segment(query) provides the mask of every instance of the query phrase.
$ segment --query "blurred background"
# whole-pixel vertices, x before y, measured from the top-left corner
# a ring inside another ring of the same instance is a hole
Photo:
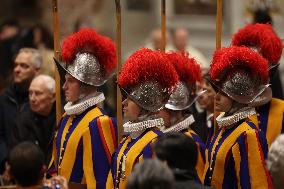
[[[172,50],[174,30],[181,27],[188,30],[187,43],[195,48],[205,58],[202,63],[204,68],[208,68],[213,53],[215,49],[215,30],[216,0],[166,0],[166,14],[168,34],[167,50]],[[52,8],[52,0],[1,0],[0,13],[1,33],[1,40],[6,38],[3,26],[7,23],[12,23],[16,25],[19,30],[14,32],[19,32],[26,37],[28,42],[32,46],[39,48],[44,47],[45,51],[52,52],[53,43],[52,38],[53,25]],[[155,34],[155,30],[160,27],[160,18],[161,0],[121,0],[122,12],[122,53],[123,61],[134,51],[142,46],[154,48],[155,40],[159,40]],[[60,41],[68,35],[82,27],[90,27],[95,28],[101,33],[115,39],[115,0],[58,0]],[[270,15],[272,19],[274,29],[280,37],[284,39],[284,0],[223,0],[223,19],[222,46],[229,46],[232,34],[245,25],[252,22],[256,12],[262,11]],[[0,73],[3,78],[9,78],[9,71],[11,70],[5,61],[1,61],[1,66],[0,70],[7,70],[6,73]],[[282,83],[284,83],[283,62],[280,67],[280,72]],[[0,89],[5,88],[5,83],[2,82]],[[49,55],[48,62],[52,60]],[[111,99],[110,104],[115,103]],[[6,52],[1,50],[2,55]]]

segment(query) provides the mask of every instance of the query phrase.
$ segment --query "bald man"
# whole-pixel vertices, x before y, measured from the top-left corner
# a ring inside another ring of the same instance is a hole
[[[161,50],[162,48],[162,33],[160,28],[156,28],[152,30],[150,34],[150,43],[146,44],[145,47],[154,50]],[[166,32],[166,51],[174,50],[174,48],[171,44],[171,36],[169,32],[167,30]]]
[[[202,69],[202,72],[204,72],[208,71],[209,65],[209,63],[205,56],[197,49],[191,45],[190,46],[189,39],[189,33],[187,29],[182,27],[178,27],[180,28],[176,28],[173,37],[173,43],[175,47],[175,50],[181,51],[185,51],[189,53],[193,58],[195,58],[200,65]]]
[[[29,103],[30,107],[28,111],[20,115],[16,120],[16,126],[13,130],[12,135],[12,141],[14,146],[21,142],[25,141],[29,141],[39,146],[44,153],[46,163],[50,161],[52,145],[52,140],[54,136],[56,124],[55,99],[55,82],[53,78],[47,75],[39,75],[32,80],[29,89]]]

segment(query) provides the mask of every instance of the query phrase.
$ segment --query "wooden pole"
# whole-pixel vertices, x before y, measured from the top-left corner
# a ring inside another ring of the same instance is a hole
[[[54,44],[54,56],[58,61],[59,59],[59,52],[60,54],[59,47],[59,36],[58,17],[58,7],[57,0],[52,0],[53,16],[53,26]],[[60,78],[59,73],[57,69],[56,69],[55,73],[56,89],[56,118],[57,124],[58,124],[61,118],[61,95]]]
[[[222,28],[222,0],[217,0],[217,7],[216,24],[216,50],[220,49],[221,48],[221,44]],[[216,132],[218,128],[217,124],[216,119],[220,112],[216,112],[215,109],[215,99],[214,101],[214,132]]]
[[[161,0],[161,24],[162,40],[162,49],[161,49],[164,53],[166,49],[166,4],[165,0]]]
[[[221,43],[222,27],[222,0],[217,0],[217,8],[216,23],[216,50],[221,48]]]
[[[117,57],[117,78],[121,69],[121,7],[120,0],[115,0],[116,8],[116,39]],[[118,84],[116,88],[117,92],[117,117],[118,135],[118,140],[120,141],[122,138],[122,127],[123,123],[122,114],[122,98],[120,90],[118,86]]]

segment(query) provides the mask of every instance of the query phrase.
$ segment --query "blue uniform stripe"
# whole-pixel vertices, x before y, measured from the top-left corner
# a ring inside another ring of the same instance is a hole
[[[70,178],[70,181],[68,182],[72,182],[81,183],[83,176],[83,150],[82,139],[81,139],[78,145],[77,150],[76,157],[72,171]]]
[[[238,184],[237,183],[235,168],[235,163],[232,157],[232,155],[231,153],[228,161],[225,166],[226,168],[223,182],[222,187],[224,189],[237,189]]]
[[[151,144],[150,143],[146,145],[142,152],[144,159],[151,159],[153,154],[152,151]]]
[[[192,136],[194,141],[198,143],[199,145],[200,151],[203,161],[205,161],[205,146],[203,142],[197,134],[191,133]]]
[[[221,129],[219,130],[218,131],[214,136],[211,143],[212,145],[208,146],[208,159],[210,160],[211,159],[211,155],[213,144],[216,142],[218,136],[221,131]]]
[[[135,139],[134,139],[127,144],[127,147],[123,153],[125,155],[127,155],[128,152],[132,147],[137,142],[148,132],[151,130],[149,129],[148,129],[144,131],[140,136]],[[116,158],[113,161],[113,165],[115,164],[116,169],[113,169],[112,167],[113,175],[113,179],[114,185],[116,185],[115,180],[121,180],[116,178],[116,173],[119,168],[116,167],[116,163],[121,160],[116,159],[118,158],[117,156],[120,151],[123,144],[121,143],[119,146],[118,150],[116,152],[114,157]],[[119,173],[118,178],[122,177],[121,176]],[[127,138],[130,137],[129,135]],[[139,154],[138,157],[140,156]],[[126,139],[125,140],[126,142]]]
[[[237,142],[239,145],[241,159],[240,170],[240,180],[241,188],[251,189],[250,188],[251,184],[250,183],[250,179],[248,166],[248,162],[247,155],[248,155],[247,150],[247,144],[245,140],[243,133],[242,136],[238,138]]]
[[[115,151],[113,155],[112,162],[111,170],[113,178],[114,186],[115,184],[116,173],[117,167],[117,160],[119,152],[122,147],[127,140],[128,137],[126,137],[119,145],[119,146]]]
[[[116,141],[118,141],[119,143],[118,138],[118,129],[117,122],[116,118],[110,117],[113,124],[113,125],[115,132]],[[115,148],[117,147],[116,145]]]
[[[92,146],[96,146],[96,148],[92,148],[92,157],[94,169],[94,175],[96,179],[97,189],[105,189],[106,181],[110,166],[108,162],[106,153],[104,149],[103,144],[101,140],[101,137],[99,133],[97,122],[97,118],[90,123],[90,127],[89,127],[92,145]]]
[[[259,125],[259,127],[263,133],[264,132],[266,135],[267,129],[268,118],[269,116],[270,102],[266,104],[260,107],[259,107],[258,111],[259,115],[258,117],[260,122]]]
[[[251,122],[247,122],[250,127],[255,129],[255,132],[257,132],[257,136],[259,140],[259,142],[261,146],[264,156],[264,159],[267,159],[268,151],[268,145],[266,137],[266,134],[264,132],[258,131],[258,130],[255,125]]]
[[[65,139],[63,143],[63,146],[61,146],[65,149],[69,139],[76,127],[83,118],[87,112],[84,112],[73,119],[72,124],[69,129],[67,134],[66,135]],[[65,150],[63,150],[62,151],[60,155],[62,157],[64,156]],[[59,160],[59,164],[61,163]],[[62,136],[61,137],[62,139]],[[59,149],[60,151],[60,148]]]
[[[152,130],[152,132],[153,132],[159,136],[162,136],[164,133],[162,131],[158,130]]]
[[[61,144],[61,140],[63,132],[63,131],[70,116],[68,115],[63,118],[61,123],[60,124],[60,128],[59,126],[56,140],[56,152],[57,156],[56,159],[57,165],[58,167],[60,154]]]
[[[215,151],[213,157],[210,157],[209,160],[213,160],[211,165],[209,167],[206,173],[206,176],[204,182],[207,185],[211,185],[211,179],[208,178],[211,177],[212,177],[213,171],[214,171],[216,154],[217,154],[221,145],[228,136],[234,131],[234,126],[233,128],[226,130],[223,134],[222,132],[222,136],[218,143],[218,144],[215,149]],[[220,129],[214,138],[214,142],[210,147],[210,154],[207,155],[211,156],[212,149],[213,145],[216,141],[217,138],[221,131],[221,129]],[[210,171],[210,167],[214,168],[212,169],[214,170]]]

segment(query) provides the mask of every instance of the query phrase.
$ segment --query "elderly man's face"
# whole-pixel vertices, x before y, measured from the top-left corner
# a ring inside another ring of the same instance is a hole
[[[18,54],[15,60],[14,75],[14,82],[17,83],[21,84],[26,82],[30,82],[32,79],[36,74],[38,70],[31,62],[32,55],[28,53],[23,52]]]
[[[29,99],[31,110],[36,113],[42,115],[46,116],[47,115],[50,113],[53,103],[55,100],[55,94],[50,91],[47,87],[43,80],[39,79],[37,79],[32,81],[30,86],[29,89]]]

